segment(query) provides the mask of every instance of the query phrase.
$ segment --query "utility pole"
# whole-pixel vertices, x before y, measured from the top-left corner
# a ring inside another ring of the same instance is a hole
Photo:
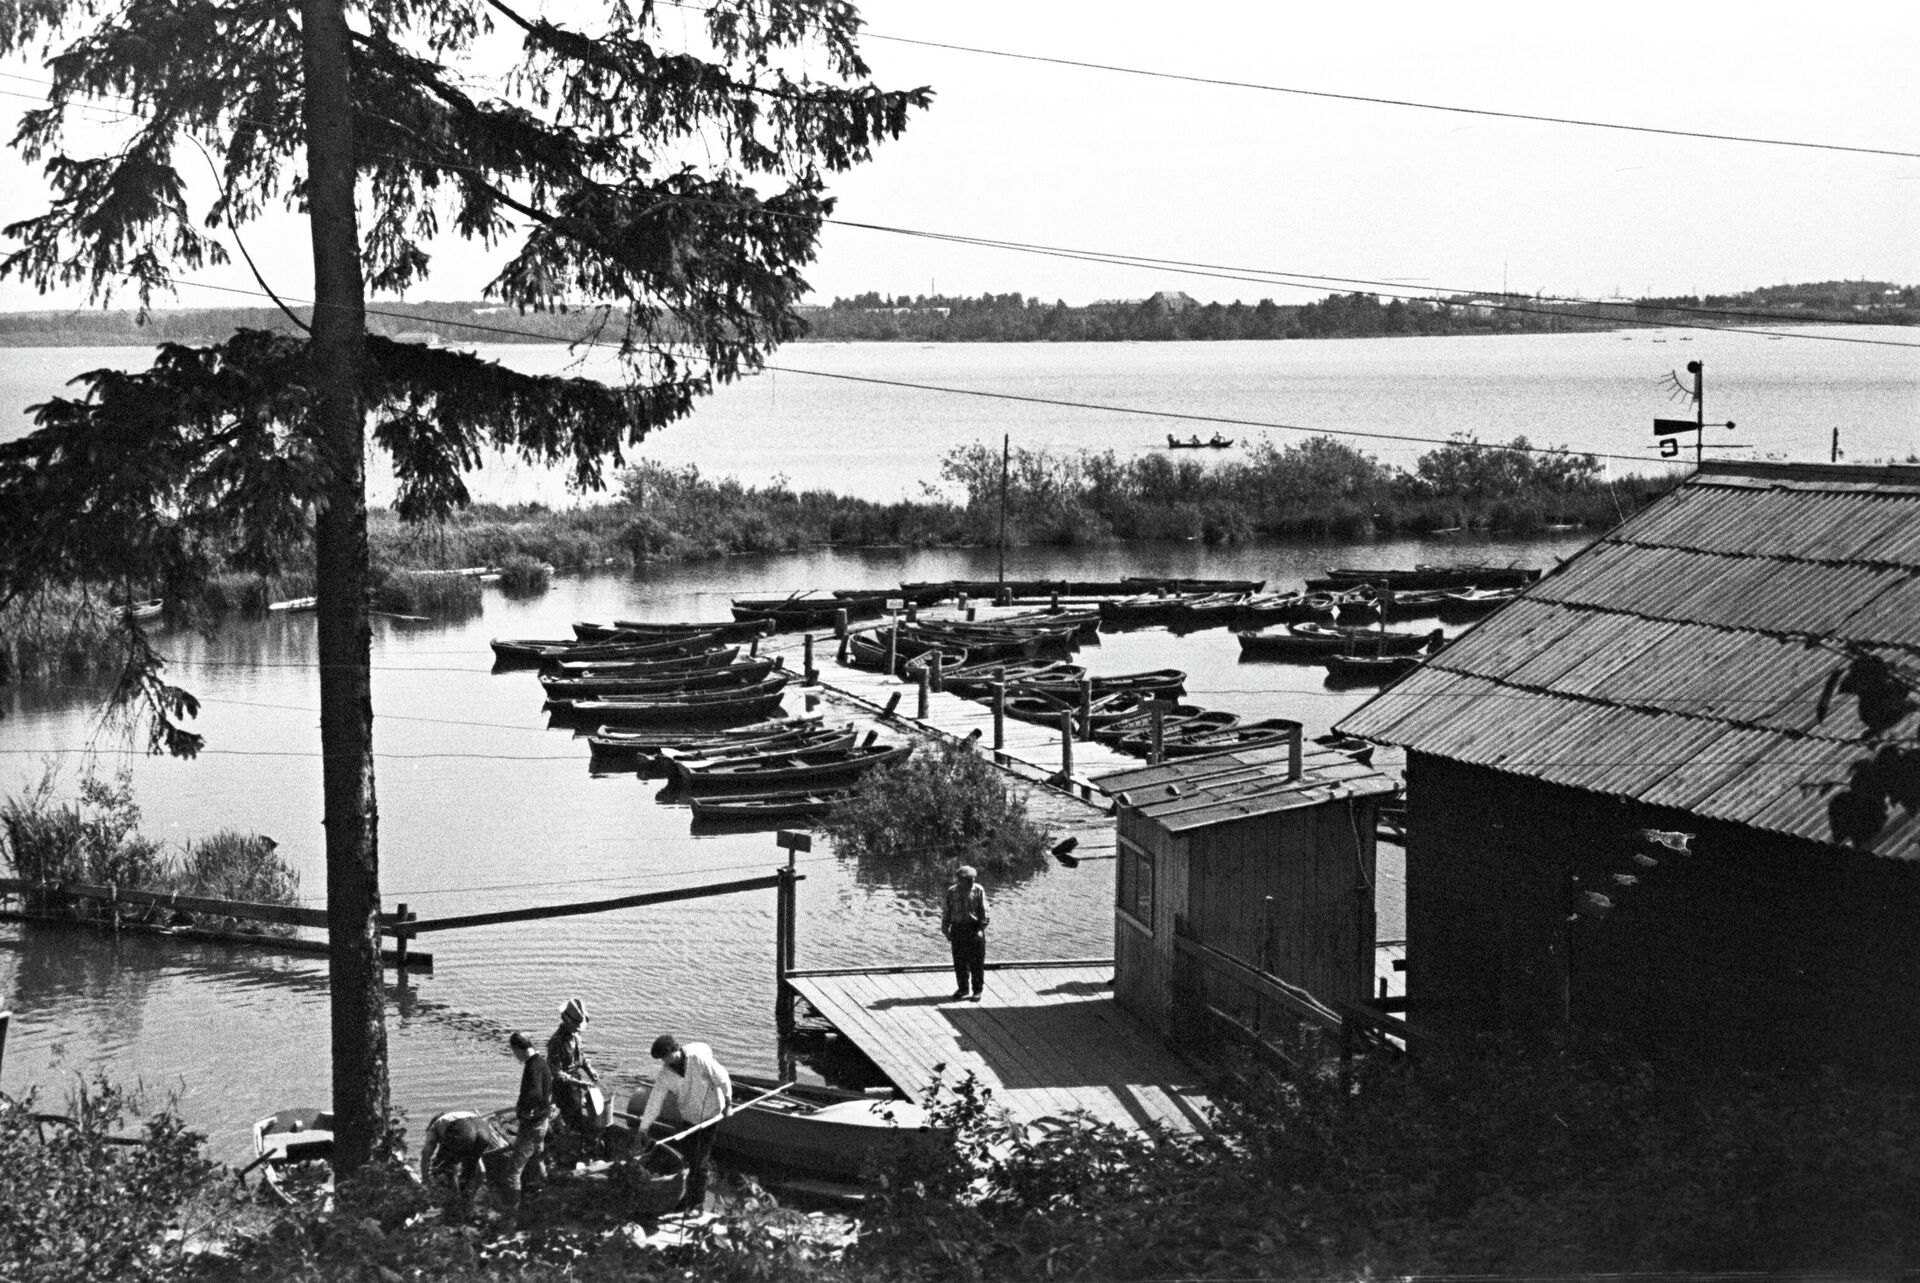
[[[1000,496],[998,550],[999,552],[998,581],[1003,586],[1006,578],[1006,530],[1010,459],[1010,434],[1003,434],[1003,462]]]

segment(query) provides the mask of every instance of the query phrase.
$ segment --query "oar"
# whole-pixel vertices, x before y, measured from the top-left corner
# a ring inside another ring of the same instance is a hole
[[[660,1145],[666,1145],[682,1140],[698,1131],[723,1121],[732,1110],[687,1127],[680,1132],[654,1143]],[[741,1108],[762,1102],[787,1091],[797,1084],[783,1084],[748,1101],[742,1102],[733,1108]]]

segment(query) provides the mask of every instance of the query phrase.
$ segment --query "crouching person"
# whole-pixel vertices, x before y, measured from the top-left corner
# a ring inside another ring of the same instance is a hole
[[[441,1113],[428,1122],[420,1158],[421,1177],[428,1189],[449,1194],[461,1201],[470,1201],[483,1187],[486,1178],[503,1182],[511,1143],[491,1119],[471,1111],[454,1110]]]

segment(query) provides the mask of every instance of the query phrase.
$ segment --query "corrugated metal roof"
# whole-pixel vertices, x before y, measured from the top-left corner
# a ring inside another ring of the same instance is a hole
[[[1341,722],[1342,731],[1429,754],[1824,842],[1835,840],[1827,806],[1858,766],[1889,744],[1920,746],[1920,467],[1708,464],[1683,486],[1532,587],[1518,600]],[[1874,736],[1861,718],[1858,698],[1833,686],[1860,655],[1885,663],[1910,693],[1906,715]],[[1920,858],[1920,816],[1895,807],[1870,849],[1899,858]]]
[[[1289,780],[1289,749],[1279,747],[1180,759],[1096,777],[1091,781],[1125,807],[1151,819],[1169,832],[1177,833],[1323,803],[1337,798],[1391,794],[1398,787],[1392,779],[1344,753],[1310,742],[1303,745],[1301,777]]]

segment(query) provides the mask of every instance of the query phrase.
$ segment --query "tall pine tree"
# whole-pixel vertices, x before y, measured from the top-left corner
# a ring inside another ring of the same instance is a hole
[[[862,162],[932,100],[930,90],[882,91],[857,53],[858,13],[841,0],[710,0],[698,6],[579,2],[564,23],[493,0],[19,0],[0,11],[0,53],[41,55],[52,82],[45,105],[25,115],[13,146],[43,167],[54,195],[48,210],[10,225],[0,273],[46,290],[82,285],[99,305],[131,291],[144,309],[183,272],[226,261],[224,238],[283,205],[305,213],[313,236],[312,319],[302,338],[244,331],[215,346],[164,346],[150,371],[89,375],[87,395],[38,406],[36,432],[0,448],[0,602],[29,600],[55,587],[187,597],[217,567],[273,570],[311,549],[317,585],[337,1166],[349,1171],[370,1157],[384,1128],[388,1102],[372,732],[365,457],[368,440],[392,458],[402,516],[431,518],[467,501],[463,478],[492,448],[568,469],[581,487],[596,488],[624,448],[687,413],[699,395],[754,368],[801,327],[793,311],[830,205],[825,178]],[[490,295],[526,312],[593,304],[625,361],[622,385],[518,375],[473,358],[368,337],[365,293],[402,291],[428,279],[433,238],[449,231],[499,252]],[[154,751],[194,754],[193,696],[165,679],[163,662],[136,620],[125,618],[126,672],[115,697],[148,715]],[[220,186],[196,212],[189,178],[206,151]],[[122,134],[102,147],[89,111],[125,112]]]

